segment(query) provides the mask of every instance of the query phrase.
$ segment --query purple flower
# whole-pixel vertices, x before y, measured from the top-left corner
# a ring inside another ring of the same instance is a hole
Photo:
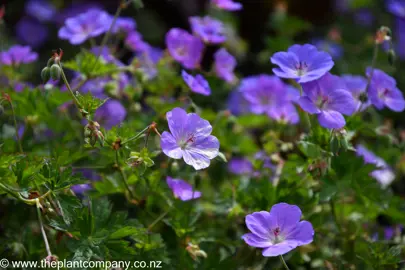
[[[316,47],[309,44],[303,45],[294,45],[289,48],[287,52],[277,52],[270,59],[272,63],[278,65],[279,67],[272,70],[278,76],[282,78],[296,79],[298,83],[303,83],[312,81],[318,79],[328,72],[333,67],[334,63],[330,55],[325,52],[318,51]]]
[[[345,124],[345,120],[342,114],[349,115],[354,114],[357,105],[351,94],[347,89],[345,83],[338,77],[327,73],[318,80],[309,82],[302,85],[305,95],[298,100],[298,103],[303,110],[311,114],[317,114],[320,125],[326,128],[337,129],[342,128]]]
[[[242,239],[249,245],[253,247],[263,248],[262,255],[268,257],[277,256],[285,254],[298,246],[307,245],[313,241],[314,231],[311,223],[307,221],[300,221],[302,213],[299,207],[294,205],[290,205],[286,203],[278,203],[271,208],[270,212],[262,211],[247,215],[245,220],[248,228],[251,232],[242,236]]]
[[[228,171],[229,171],[234,174],[239,175],[249,175],[253,173],[253,165],[248,159],[244,158],[233,158],[229,161],[228,166]]]
[[[399,58],[404,59],[405,59],[405,18],[396,18],[395,21],[395,28],[396,46],[396,52]]]
[[[218,77],[224,80],[229,83],[232,83],[235,79],[234,70],[237,64],[236,59],[230,54],[228,52],[225,48],[221,48],[214,54],[215,64],[215,71]]]
[[[405,18],[405,1],[403,0],[385,0],[386,6],[389,12],[396,16],[400,17]]]
[[[226,41],[225,28],[222,22],[218,20],[212,18],[208,16],[203,17],[189,17],[189,21],[191,25],[191,28],[194,34],[202,39],[205,43],[210,44],[218,44],[222,43]]]
[[[227,107],[231,112],[234,115],[239,115],[248,113],[250,110],[250,104],[244,97],[242,92],[238,91],[232,91],[229,96],[227,102]]]
[[[75,185],[71,186],[71,189],[75,194],[76,195],[80,196],[88,191],[92,189],[92,185],[90,184],[77,184],[79,185]]]
[[[332,41],[320,39],[316,39],[312,42],[315,47],[322,51],[324,51],[330,54],[333,59],[336,60],[342,57],[343,53],[343,48],[338,44]]]
[[[160,61],[163,56],[163,52],[160,48],[156,48],[149,45],[143,51],[136,54],[136,56],[138,59],[139,67],[138,69],[142,71],[145,76],[146,74],[146,80],[149,80],[155,78],[158,72],[156,65]]]
[[[200,198],[202,194],[200,191],[193,191],[192,186],[188,183],[185,181],[181,179],[175,179],[171,177],[167,176],[166,181],[170,189],[172,190],[175,197],[183,201],[186,201],[194,199]]]
[[[356,10],[354,14],[354,19],[357,24],[364,26],[371,26],[373,23],[374,19],[375,19],[373,14],[370,9],[362,8],[363,9]]]
[[[25,8],[25,10],[27,14],[43,22],[51,21],[56,13],[57,12],[55,6],[54,6],[49,2],[45,0],[30,0],[26,3]]]
[[[186,164],[193,166],[197,170],[207,168],[210,164],[210,160],[216,157],[219,153],[219,142],[217,138],[211,135],[212,127],[208,121],[203,119],[198,115],[194,113],[187,114],[182,108],[175,108],[171,111],[167,112],[166,116],[170,132],[165,131],[161,136],[161,147],[164,153],[168,156],[175,159],[179,159],[183,158]]]
[[[29,18],[24,16],[16,25],[16,34],[21,43],[29,45],[35,48],[41,46],[47,41],[48,37],[48,27],[35,19]]]
[[[396,83],[395,79],[388,75],[383,71],[375,68],[373,74],[368,92],[371,102],[376,108],[380,110],[387,107],[393,111],[400,112],[405,109],[405,103],[402,92],[396,87]],[[366,73],[368,77],[371,75],[371,68],[367,68]]]
[[[121,32],[128,33],[135,30],[136,26],[136,23],[134,19],[129,17],[118,17],[116,21],[112,32],[117,33],[117,32]]]
[[[368,107],[371,104],[369,100],[365,102],[361,102],[360,97],[361,99],[361,95],[366,95],[366,93],[367,79],[362,76],[344,75],[340,77],[344,82],[346,84],[346,88],[352,95],[355,101],[356,105],[356,111],[362,111]]]
[[[195,77],[189,74],[184,70],[182,70],[182,75],[183,79],[187,85],[188,85],[192,92],[198,93],[203,95],[208,96],[211,94],[211,90],[209,85],[205,78],[202,75],[198,74]]]
[[[211,3],[215,6],[220,9],[231,11],[235,11],[243,9],[242,8],[242,4],[240,3],[234,2],[231,0],[211,0]]]
[[[87,40],[91,38],[96,37],[108,31],[109,30],[112,19],[110,15],[104,11],[96,9],[92,9],[88,11],[71,18],[69,18],[65,21],[65,25],[59,30],[58,34],[59,38],[63,39],[67,39],[71,44],[76,45],[81,44]]]
[[[91,52],[95,55],[97,56],[100,55],[102,59],[103,59],[107,62],[105,63],[112,63],[120,67],[124,66],[124,63],[123,63],[116,58],[115,57],[112,53],[109,48],[105,46],[106,47],[101,48],[100,46],[96,47],[91,48]]]
[[[88,1],[84,2],[85,1],[81,1],[79,2],[74,2],[70,5],[62,10],[55,18],[56,21],[60,26],[64,24],[65,20],[78,14],[84,13],[90,10],[95,9],[99,9],[99,10],[103,8],[101,4],[98,2],[93,1],[93,2]]]
[[[166,45],[169,52],[172,57],[178,62],[182,64],[185,68],[192,69],[197,68],[200,64],[204,48],[203,42],[186,31],[178,28],[171,28],[166,35]]]
[[[131,31],[127,36],[125,40],[125,45],[130,49],[135,52],[141,52],[145,50],[146,50],[149,45],[144,41],[142,36],[139,32],[135,31]]]
[[[378,169],[371,172],[370,176],[377,180],[384,188],[391,184],[394,179],[395,179],[395,175],[391,168],[388,165],[383,159],[377,156],[362,145],[358,145],[356,146],[357,156],[363,157],[365,164],[374,164]]]
[[[22,64],[22,63],[27,64],[37,60],[38,56],[38,54],[34,52],[31,51],[31,47],[28,46],[14,45],[7,51],[4,51],[0,52],[0,64],[5,65],[14,65],[14,66]]]
[[[97,121],[106,129],[108,130],[112,128],[114,126],[121,124],[124,120],[126,116],[126,110],[125,108],[119,101],[115,100],[107,100],[103,105],[96,110],[94,118]]]
[[[297,124],[299,121],[299,116],[294,105],[291,103],[287,103],[283,104],[277,105],[275,109],[269,112],[269,116],[273,119],[281,123],[290,124]]]
[[[266,114],[270,117],[276,120],[282,120],[291,123],[297,123],[299,119],[298,115],[287,94],[288,89],[284,83],[276,76],[262,75],[252,76],[244,78],[241,82],[239,89],[243,96],[250,104],[250,109],[253,114]]]

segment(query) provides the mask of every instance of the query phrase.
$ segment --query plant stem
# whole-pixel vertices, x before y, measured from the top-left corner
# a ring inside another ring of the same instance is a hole
[[[37,208],[37,212],[40,225],[40,226],[44,241],[47,253],[48,256],[52,256],[52,252],[51,252],[48,240],[46,234],[43,224],[41,211],[40,208],[40,203],[38,198],[36,199],[35,200]]]
[[[334,201],[333,200],[332,198],[329,202],[334,221],[337,227],[340,234],[342,233],[342,227],[341,227],[339,222],[338,221],[335,205]]]
[[[169,208],[168,210],[163,213],[152,222],[148,227],[148,231],[152,231],[150,230],[160,221],[170,212],[172,208]]]
[[[368,78],[367,83],[365,90],[366,93],[368,93],[368,89],[371,83],[371,82],[373,75],[376,63],[379,49],[379,45],[376,41],[373,52],[373,56],[371,66],[370,74]]]
[[[130,0],[128,1],[122,1],[119,5],[117,9],[112,22],[109,29],[103,38],[100,47],[100,51],[97,55],[96,61],[95,62],[92,68],[93,71],[97,66],[98,65],[101,54],[101,51],[105,46],[108,40],[114,26],[123,8],[125,8],[127,4],[134,0]]]
[[[306,126],[309,130],[310,132],[312,129],[312,127],[309,115],[307,112],[304,112],[305,124]],[[304,96],[303,95],[303,89],[301,84],[297,84],[299,85],[300,97]]]
[[[129,142],[137,139],[141,137],[149,128],[149,126],[147,126],[147,127],[134,136],[129,138],[130,139],[124,140],[126,141],[121,142],[121,145],[123,145]]]
[[[71,95],[74,102],[78,109],[80,110],[81,106],[79,101],[76,97],[68,82],[64,72],[62,66],[60,62],[58,62],[58,64],[61,70],[61,75],[62,79],[64,82]]]
[[[8,100],[8,101],[10,105],[11,110],[13,118],[14,124],[16,135],[16,137],[19,149],[20,152],[23,153],[23,148],[21,142],[21,138],[19,137],[17,121],[16,120],[15,112],[14,107],[11,100]]]
[[[119,171],[121,175],[123,182],[125,186],[125,187],[129,193],[131,199],[134,199],[135,197],[127,182],[127,178],[125,173],[121,167],[119,161],[119,155],[118,151],[120,150],[116,150],[115,152],[116,164]]]
[[[281,261],[283,265],[286,270],[290,270],[284,259],[282,255],[279,256]]]

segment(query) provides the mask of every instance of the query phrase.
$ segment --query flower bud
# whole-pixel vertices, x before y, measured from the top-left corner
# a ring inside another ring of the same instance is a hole
[[[53,64],[50,69],[50,75],[53,80],[58,80],[60,79],[61,71],[60,67],[56,64]]]
[[[46,67],[42,69],[41,73],[41,77],[44,83],[46,83],[50,78],[51,77],[50,72],[50,68]]]
[[[54,64],[54,58],[52,57],[48,60],[47,65],[48,69],[49,68],[53,65],[51,64]]]
[[[396,55],[394,50],[392,49],[391,48],[388,52],[388,61],[391,66],[393,66],[395,62],[396,58]]]

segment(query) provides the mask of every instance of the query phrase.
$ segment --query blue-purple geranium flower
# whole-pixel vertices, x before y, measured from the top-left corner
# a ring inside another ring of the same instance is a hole
[[[241,3],[235,2],[232,0],[211,0],[211,3],[215,6],[220,9],[231,11],[234,11],[241,10],[243,6],[242,5]]]
[[[26,44],[35,48],[42,46],[46,42],[48,38],[48,31],[49,31],[48,27],[44,24],[35,19],[26,16],[19,20],[15,27],[16,29],[16,34],[18,39],[21,43]]]
[[[252,174],[254,169],[253,166],[252,162],[248,159],[247,158],[235,157],[236,158],[232,158],[228,163],[228,170],[232,173],[238,175],[248,175]]]
[[[333,59],[336,60],[342,57],[343,55],[343,50],[342,46],[332,41],[323,39],[314,39],[312,42],[314,46],[318,48],[319,50],[324,51],[330,54]]]
[[[294,45],[289,48],[287,52],[277,52],[270,59],[272,63],[278,65],[279,67],[272,70],[278,76],[284,78],[295,79],[299,83],[309,82],[317,79],[321,77],[329,71],[333,67],[334,63],[331,56],[328,53],[319,51],[315,46],[308,44],[303,45]]]
[[[70,43],[74,45],[82,44],[82,43],[91,38],[96,37],[108,31],[110,27],[112,20],[111,16],[107,12],[100,10],[96,9],[92,9],[84,13],[77,15],[76,17],[68,18],[65,22],[64,26],[59,30],[58,34],[59,38],[69,40]]]
[[[167,112],[166,116],[170,132],[164,131],[161,136],[161,147],[164,153],[168,156],[175,159],[179,159],[183,158],[186,163],[192,166],[197,170],[207,168],[210,164],[210,160],[216,157],[219,153],[219,142],[217,138],[211,135],[212,127],[208,121],[203,119],[198,115],[194,113],[188,113],[180,108],[175,108],[171,111]]]
[[[382,187],[386,187],[391,184],[394,179],[395,179],[395,175],[393,171],[383,159],[377,156],[362,145],[358,145],[356,146],[357,156],[363,157],[365,165],[366,164],[374,164],[377,168],[377,169],[371,172],[370,176],[377,180],[382,186]]]
[[[99,122],[106,130],[110,129],[114,126],[121,124],[124,120],[126,116],[126,110],[124,106],[117,100],[107,100],[104,104],[97,109],[94,116],[95,120]]]
[[[344,82],[338,77],[329,73],[315,81],[309,82],[302,85],[305,95],[298,100],[298,103],[303,110],[311,114],[317,114],[320,125],[326,128],[335,129],[341,128],[346,124],[343,114],[350,115],[354,113],[357,105],[352,95],[348,90]]]
[[[198,74],[195,76],[193,76],[189,74],[184,70],[182,70],[182,75],[183,79],[187,85],[188,85],[192,92],[198,93],[203,95],[208,96],[211,94],[211,90],[208,82],[202,75]]]
[[[366,95],[366,93],[367,79],[362,76],[344,75],[340,77],[344,82],[346,85],[347,89],[352,95],[355,100],[356,104],[356,111],[362,111],[368,107],[371,104],[369,100],[368,100],[364,102],[361,101],[362,97]]]
[[[225,28],[222,22],[216,19],[206,16],[204,17],[190,17],[189,22],[190,20],[191,28],[194,34],[202,39],[205,43],[210,44],[218,44],[222,43],[226,41]]]
[[[166,45],[169,52],[173,59],[182,64],[185,68],[192,69],[197,68],[200,64],[204,48],[203,42],[186,31],[182,29],[176,28],[172,28],[166,35]]]
[[[306,245],[313,241],[314,231],[311,223],[307,221],[300,221],[302,213],[299,207],[294,205],[290,205],[286,203],[278,203],[273,206],[269,212],[265,211],[255,212],[252,214],[246,216],[246,225],[251,232],[242,236],[243,240],[249,245],[253,247],[263,248],[262,254],[267,257],[283,255],[299,246]]]
[[[31,52],[31,47],[27,46],[15,45],[5,51],[0,52],[0,63],[1,65],[16,66],[22,64],[27,64],[37,60],[38,56],[39,55],[35,52]]]
[[[403,95],[401,91],[396,87],[396,83],[395,79],[388,75],[383,71],[378,69],[374,69],[370,85],[368,92],[371,102],[376,108],[380,110],[387,107],[393,111],[400,112],[405,109],[405,103]],[[366,72],[368,77],[371,76],[371,70],[369,67]]]
[[[191,185],[185,181],[181,179],[177,179],[167,176],[166,181],[169,187],[172,191],[175,197],[183,201],[186,201],[194,199],[200,198],[202,194],[200,191],[194,191]]]
[[[44,22],[51,21],[54,17],[57,11],[54,5],[49,2],[50,1],[42,0],[30,0],[26,3],[25,8],[25,10],[27,14],[35,18],[40,21]]]
[[[239,89],[243,96],[250,104],[250,109],[253,114],[266,114],[270,117],[276,120],[294,124],[298,122],[299,118],[295,108],[292,104],[289,95],[288,87],[276,76],[264,75],[259,75],[257,76],[252,76],[244,78],[241,82]]]
[[[237,64],[235,57],[232,56],[225,48],[221,48],[214,54],[215,66],[214,65],[216,75],[220,78],[224,80],[229,83],[232,83],[235,79],[235,77],[234,70]]]
[[[403,18],[405,18],[405,1],[403,0],[387,0],[385,1],[388,11],[394,15]]]
[[[130,49],[135,52],[141,52],[145,50],[146,50],[149,45],[144,41],[142,36],[139,32],[135,31],[131,31],[127,36],[125,40],[125,45]]]

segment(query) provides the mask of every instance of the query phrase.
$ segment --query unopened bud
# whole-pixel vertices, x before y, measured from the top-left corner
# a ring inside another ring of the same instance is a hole
[[[46,67],[42,69],[41,73],[41,77],[44,83],[47,83],[45,82],[49,81],[50,77],[51,77],[50,72],[50,68]]]
[[[391,66],[393,66],[395,62],[396,58],[396,55],[394,50],[392,49],[391,48],[388,52],[388,61]]]
[[[60,78],[61,73],[61,69],[57,64],[53,64],[50,69],[50,75],[53,80],[59,80]]]
[[[49,68],[53,65],[51,64],[55,64],[53,63],[55,62],[53,57],[49,59],[47,63],[47,67]]]

